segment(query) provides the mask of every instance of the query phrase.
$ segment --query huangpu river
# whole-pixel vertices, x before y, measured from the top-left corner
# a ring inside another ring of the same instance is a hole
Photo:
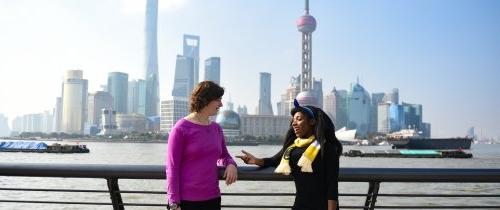
[[[84,154],[23,153],[19,152],[0,152],[0,162],[7,163],[50,163],[73,164],[130,164],[161,165],[165,164],[166,143],[123,143],[79,142],[88,146],[90,153]],[[410,158],[377,158],[341,157],[340,167],[371,167],[394,168],[500,168],[500,145],[485,145],[475,144],[470,151],[475,157],[471,159]],[[451,193],[500,194],[500,184],[480,183],[470,183],[466,184],[450,183],[439,184],[433,183],[381,183],[379,193],[429,193],[442,194]],[[0,176],[0,188],[51,188],[107,190],[106,180],[102,179],[50,178],[24,177],[10,177]],[[26,192],[0,190],[0,200],[39,200],[62,201],[109,202],[109,193]],[[424,205],[428,204],[451,205],[500,205],[500,200],[496,198],[405,198],[379,197],[376,205]],[[294,192],[293,182],[252,182],[240,181],[230,186],[220,182],[222,192]],[[61,205],[55,204],[25,204],[0,202],[0,209],[36,209],[40,210],[79,209],[112,209],[112,206]],[[223,204],[286,205],[292,205],[293,197],[235,197],[223,197]],[[121,190],[136,190],[165,191],[165,180],[119,180]],[[281,147],[261,144],[260,146],[229,146],[229,151],[234,158],[243,149],[259,157],[273,156]],[[122,194],[123,201],[127,203],[166,203],[164,195]],[[338,185],[340,193],[366,193],[368,189],[368,183],[342,183]],[[365,197],[340,197],[340,205],[360,206],[364,204]],[[389,146],[345,146],[344,151],[351,149],[370,150],[389,149]],[[165,209],[162,207],[134,207],[126,206],[126,209]],[[243,167],[243,162],[237,159],[237,163]],[[76,142],[66,142],[72,144]]]

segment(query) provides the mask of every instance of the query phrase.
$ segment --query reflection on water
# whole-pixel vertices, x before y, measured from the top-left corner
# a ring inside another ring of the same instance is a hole
[[[92,152],[84,154],[15,153],[0,153],[0,161],[10,163],[14,162],[25,163],[60,163],[83,164],[142,164],[153,165],[165,163],[166,144],[157,143],[144,144],[136,143],[111,143],[85,142]],[[471,159],[447,159],[373,158],[341,157],[341,167],[385,167],[424,168],[428,167],[439,168],[500,168],[500,145],[474,145],[471,151],[475,157]],[[449,183],[440,184],[430,183],[381,183],[380,193],[435,193],[439,194],[462,193],[500,194],[500,184],[487,184],[469,183],[465,184]],[[106,181],[101,179],[45,178],[19,177],[0,177],[0,188],[54,188],[106,190]],[[44,193],[34,192],[0,191],[1,200],[54,200],[61,201],[110,202],[108,193]],[[500,205],[500,201],[488,198],[403,198],[379,197],[376,205],[421,205],[430,204],[449,205]],[[223,182],[220,183],[223,192],[294,192],[293,182],[248,182],[240,181],[227,188]],[[41,210],[64,209],[113,209],[110,206],[57,205],[43,204],[22,204],[0,203],[0,209],[37,209]],[[224,197],[223,203],[240,204],[253,204],[264,205],[268,204],[289,205],[293,202],[293,197],[266,197],[244,198],[236,196],[232,197]],[[121,190],[135,190],[164,191],[165,182],[161,180],[119,180]],[[272,155],[279,150],[279,146],[239,146],[229,147],[229,151],[233,156],[239,154],[242,149],[261,157]],[[165,197],[161,195],[155,195],[123,194],[123,201],[129,203],[138,203],[142,202],[155,203],[165,203]],[[340,193],[366,193],[368,189],[368,183],[339,183]],[[364,198],[352,197],[341,197],[341,205],[364,205]],[[389,148],[385,147],[344,147],[345,150],[351,149],[372,150]],[[165,209],[160,207],[127,207],[127,209]],[[238,165],[244,165],[241,161],[237,160]]]

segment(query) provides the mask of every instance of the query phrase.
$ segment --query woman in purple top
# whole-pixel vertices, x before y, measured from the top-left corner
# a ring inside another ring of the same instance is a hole
[[[167,182],[167,197],[169,205],[169,209],[184,210],[196,209],[197,210],[217,210],[221,209],[221,199],[220,190],[218,184],[218,166],[222,166],[226,168],[224,174],[226,184],[229,185],[235,182],[237,178],[237,173],[236,164],[228,152],[221,127],[217,123],[209,121],[209,117],[216,114],[222,105],[221,98],[224,93],[224,89],[218,85],[210,81],[203,81],[196,86],[192,93],[190,101],[190,114],[184,118],[178,121],[171,131],[168,140],[166,168]]]

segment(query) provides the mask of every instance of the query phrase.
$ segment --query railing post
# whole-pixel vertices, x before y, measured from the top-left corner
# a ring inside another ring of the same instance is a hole
[[[367,196],[364,207],[365,206],[364,210],[374,210],[376,201],[377,201],[377,197],[380,185],[380,182],[369,181],[369,187]]]
[[[106,178],[111,201],[113,206],[113,210],[124,210],[124,207],[120,192],[119,188],[118,179],[116,178]]]

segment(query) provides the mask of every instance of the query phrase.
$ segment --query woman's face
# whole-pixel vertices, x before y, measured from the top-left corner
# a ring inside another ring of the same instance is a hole
[[[307,138],[313,134],[314,124],[314,120],[309,120],[304,113],[300,112],[296,112],[293,117],[292,126],[293,129],[297,137],[302,138]]]
[[[203,108],[203,111],[205,111],[210,115],[208,116],[216,115],[221,107],[223,106],[221,99],[222,98],[217,98],[219,99],[212,100],[207,106]]]

